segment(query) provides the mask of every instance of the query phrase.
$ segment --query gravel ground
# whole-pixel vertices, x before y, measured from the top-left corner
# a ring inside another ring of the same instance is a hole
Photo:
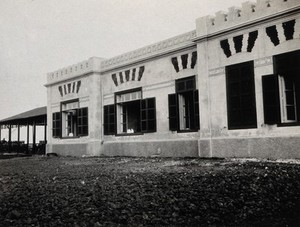
[[[80,158],[35,156],[0,160],[0,226],[152,226],[300,226],[300,165],[294,162],[290,163],[274,162],[253,160],[199,159],[143,158],[116,157],[112,158]]]

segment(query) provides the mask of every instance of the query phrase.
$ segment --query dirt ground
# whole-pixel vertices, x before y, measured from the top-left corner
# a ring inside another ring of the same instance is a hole
[[[0,160],[0,226],[173,226],[300,226],[300,165],[294,162],[285,163],[254,160],[222,159],[180,159],[162,158],[96,157],[83,158],[35,156]]]

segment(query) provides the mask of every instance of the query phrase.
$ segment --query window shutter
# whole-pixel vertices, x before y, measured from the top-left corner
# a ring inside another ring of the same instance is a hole
[[[175,94],[170,94],[168,95],[169,113],[169,129],[172,131],[177,131],[178,129],[178,114],[177,99],[177,95]]]
[[[280,110],[279,95],[278,76],[276,75],[267,75],[262,77],[263,98],[264,112],[264,116],[265,124],[275,124],[280,122]]]
[[[87,136],[88,134],[88,108],[86,107],[87,108],[82,108],[78,109],[77,114],[77,132],[78,136]]]
[[[55,138],[57,138],[61,136],[61,113],[59,112],[55,112],[57,113],[53,113],[52,118],[52,136]]]
[[[110,135],[115,134],[115,105],[108,105],[104,106],[104,135]]]
[[[195,90],[194,93],[194,105],[195,121],[195,128],[196,130],[200,129],[199,108],[199,94],[198,90]]]
[[[141,132],[156,132],[156,105],[155,98],[147,98],[149,99],[145,99],[141,100]]]

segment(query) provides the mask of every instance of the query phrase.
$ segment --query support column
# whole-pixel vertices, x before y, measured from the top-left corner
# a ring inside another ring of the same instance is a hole
[[[33,125],[33,153],[37,152],[36,151],[36,123],[34,120]]]
[[[19,153],[21,149],[19,148],[21,147],[20,144],[20,125],[19,122],[17,127],[19,128],[17,128],[18,134],[17,135],[18,147],[18,151]]]
[[[8,151],[11,152],[11,123],[9,126],[9,132],[8,145]]]
[[[2,141],[1,131],[2,129],[2,125],[0,123],[0,140]]]
[[[44,141],[46,145],[47,143],[47,118],[45,118],[44,121]]]
[[[27,122],[27,153],[29,153],[29,122]]]

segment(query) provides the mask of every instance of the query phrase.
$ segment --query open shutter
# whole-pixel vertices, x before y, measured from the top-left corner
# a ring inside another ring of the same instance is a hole
[[[149,99],[145,99],[141,100],[141,132],[156,132],[156,107],[155,98],[147,98]]]
[[[194,105],[195,121],[195,128],[196,130],[200,129],[200,120],[199,116],[200,118],[199,113],[199,94],[198,90],[195,90],[194,93]]]
[[[279,95],[278,76],[276,75],[267,75],[262,77],[263,98],[264,112],[264,118],[265,124],[275,124],[280,122],[280,106]]]
[[[115,134],[115,105],[108,105],[104,106],[104,135],[110,135]]]
[[[61,114],[60,112],[56,112],[52,114],[52,136],[55,138],[57,138],[61,136]]]
[[[87,108],[82,108],[78,109],[77,114],[77,128],[78,136],[84,136],[88,135],[88,108],[86,107]]]
[[[169,129],[172,131],[177,131],[178,129],[178,112],[177,99],[177,95],[175,94],[170,94],[168,95],[169,113]]]

